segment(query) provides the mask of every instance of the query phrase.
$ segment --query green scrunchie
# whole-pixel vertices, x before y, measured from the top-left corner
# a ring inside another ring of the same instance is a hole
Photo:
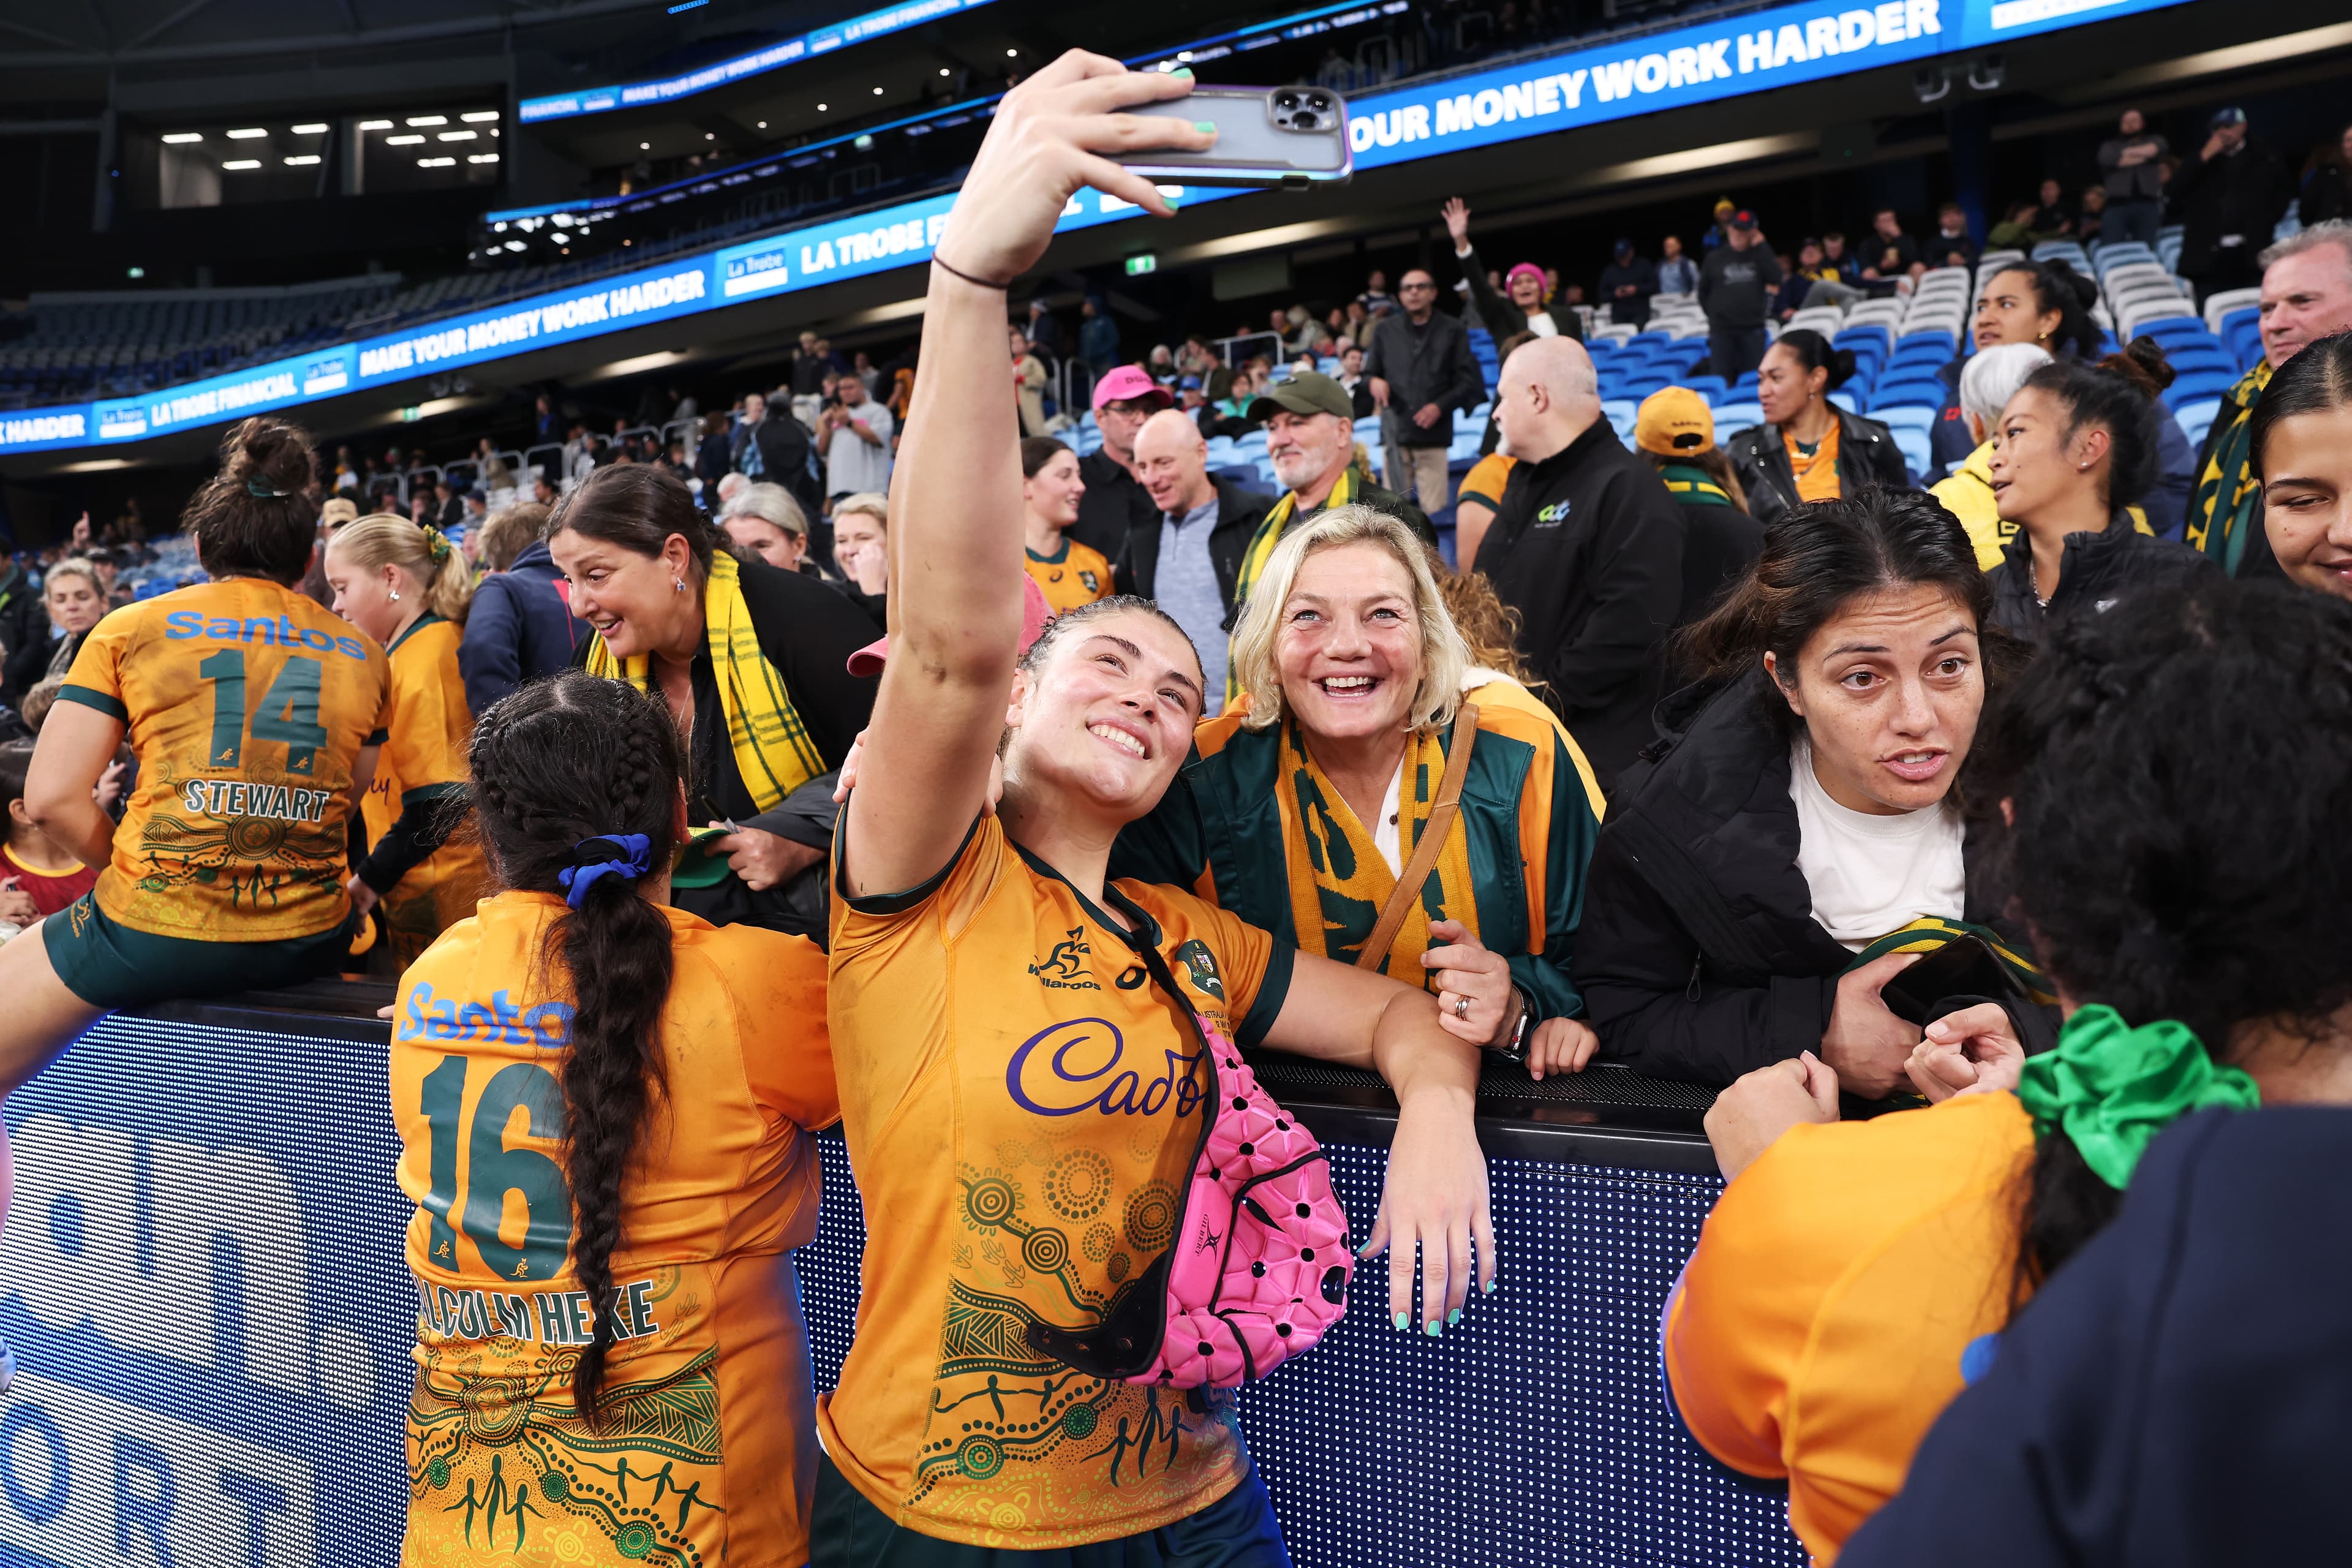
[[[2111,1007],[2102,1005],[2082,1007],[2063,1025],[2056,1050],[2026,1058],[2015,1093],[2033,1121],[2037,1138],[2061,1131],[2073,1141],[2091,1170],[2110,1186],[2123,1191],[2149,1143],[2170,1124],[2193,1110],[2216,1106],[2246,1110],[2260,1107],[2260,1092],[2253,1079],[2241,1068],[2216,1063],[2189,1026],[2176,1021],[2160,1020],[2135,1029]]]

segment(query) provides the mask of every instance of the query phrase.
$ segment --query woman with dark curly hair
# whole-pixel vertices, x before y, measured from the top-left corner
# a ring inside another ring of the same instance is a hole
[[[2158,342],[2143,336],[2095,366],[2060,360],[2035,370],[2002,410],[1988,472],[2001,518],[2019,529],[1990,576],[1995,593],[1991,623],[2027,641],[2040,641],[2047,622],[2079,612],[2105,613],[2124,596],[2150,588],[2168,587],[2212,567],[2199,552],[2142,532],[2124,510],[2147,495],[2158,474],[2158,431],[2168,418],[2157,399],[2174,377]]]
[[[1709,1451],[1744,1473],[1789,1479],[1791,1522],[1822,1561],[1897,1489],[1924,1431],[1965,1383],[1983,1374],[2021,1303],[2113,1219],[2147,1145],[2168,1126],[2199,1108],[2352,1103],[2352,949],[2344,942],[2352,855],[2352,611],[2330,598],[2212,575],[2054,626],[2036,664],[1983,728],[1975,783],[2001,806],[2000,866],[2068,1017],[2054,1049],[2031,1056],[2008,1015],[1976,1005],[1932,1023],[1907,1075],[1936,1107],[1840,1125],[1833,1072],[1784,1062],[1748,1076],[1720,1097],[1707,1124],[1729,1182],[1667,1311],[1664,1362],[1677,1407]],[[1906,1520],[1872,1563],[2053,1562],[1971,1529],[1988,1518],[1971,1447],[1966,1502]],[[2042,1453],[2012,1485],[2080,1526],[2134,1499],[2106,1470],[2074,1468],[2071,1450]],[[2215,1562],[2234,1553],[2217,1538],[2210,1550],[2158,1556],[2067,1553],[2064,1562]],[[2211,807],[2258,795],[2275,807],[2256,815]],[[2244,1434],[2218,1425],[2209,1437],[2235,1445]]]
[[[1987,691],[2000,681],[2011,644],[1986,627],[1991,592],[1958,520],[1924,494],[1871,489],[1853,499],[1801,506],[1767,531],[1759,563],[1721,606],[1685,635],[1685,653],[1702,678],[1659,707],[1664,739],[1619,784],[1592,855],[1572,973],[1601,1037],[1601,1056],[1656,1075],[1722,1086],[1754,1068],[1818,1051],[1855,1093],[1877,1099],[1897,1088],[1919,1031],[1882,1000],[1880,987],[1965,927],[1986,935],[2000,902],[1985,890],[1957,802]]]

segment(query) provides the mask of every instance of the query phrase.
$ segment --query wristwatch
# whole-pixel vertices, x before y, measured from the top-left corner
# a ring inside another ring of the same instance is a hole
[[[1536,1009],[1532,997],[1514,981],[1512,989],[1520,1005],[1518,1016],[1508,1040],[1499,1045],[1490,1044],[1483,1047],[1486,1052],[1517,1064],[1525,1060],[1528,1037],[1536,1019]]]

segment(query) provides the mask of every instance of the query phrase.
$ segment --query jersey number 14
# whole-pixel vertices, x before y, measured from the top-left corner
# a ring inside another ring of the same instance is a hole
[[[214,713],[208,755],[210,766],[221,770],[239,767],[245,738],[283,742],[288,745],[288,772],[309,774],[313,767],[316,750],[327,741],[327,731],[318,721],[321,670],[318,658],[291,654],[264,696],[247,731],[246,655],[240,649],[223,649],[210,654],[198,664],[198,674],[214,686]]]

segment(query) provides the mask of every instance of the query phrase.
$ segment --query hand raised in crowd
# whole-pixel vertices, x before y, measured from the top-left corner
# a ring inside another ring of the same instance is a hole
[[[2015,1089],[2026,1055],[2008,1011],[1996,1003],[1979,1003],[1928,1024],[1923,1038],[1906,1063],[1906,1072],[1917,1090],[1933,1103],[1959,1095],[1999,1092]]]
[[[1215,143],[1215,132],[1180,120],[1122,114],[1119,110],[1185,97],[1195,84],[1191,70],[1131,72],[1116,59],[1073,49],[1005,94],[962,187],[985,193],[987,200],[958,202],[936,253],[952,271],[992,284],[1010,281],[1036,264],[1068,199],[1087,184],[1164,217],[1174,211],[1152,182],[1111,161],[1114,154],[1148,150],[1206,151]]]
[[[1455,196],[1448,199],[1441,210],[1444,223],[1457,252],[1468,247],[1468,224],[1470,210],[1461,197]]]
[[[1432,938],[1444,944],[1422,952],[1421,962],[1435,984],[1441,1025],[1454,1037],[1482,1047],[1507,1044],[1521,1008],[1506,958],[1490,951],[1463,923],[1450,920],[1433,922],[1429,928]]]
[[[0,921],[21,927],[29,926],[40,917],[30,893],[19,889],[16,876],[0,879]]]
[[[1868,1099],[1882,1099],[1904,1081],[1906,1066],[1921,1037],[1920,1029],[1889,1011],[1879,994],[1883,985],[1919,959],[1917,953],[1891,953],[1846,972],[1837,983],[1836,1001],[1822,1043],[1821,1057],[1853,1093]]]
[[[1581,1072],[1597,1051],[1599,1041],[1596,1031],[1583,1020],[1557,1017],[1543,1020],[1531,1031],[1526,1060],[1531,1078],[1539,1081],[1549,1075]]]
[[[740,827],[709,842],[709,851],[726,855],[730,868],[752,891],[762,891],[777,886],[824,858],[823,851],[794,840],[757,828]],[[708,826],[723,827],[725,824],[711,822]]]
[[[1806,1123],[1833,1123],[1839,1120],[1839,1074],[1810,1050],[1747,1073],[1720,1092],[1703,1122],[1724,1179],[1733,1180],[1791,1127]]]
[[[884,546],[877,544],[861,548],[853,548],[836,552],[836,563],[865,594],[880,594],[886,591],[887,575],[887,552]]]

